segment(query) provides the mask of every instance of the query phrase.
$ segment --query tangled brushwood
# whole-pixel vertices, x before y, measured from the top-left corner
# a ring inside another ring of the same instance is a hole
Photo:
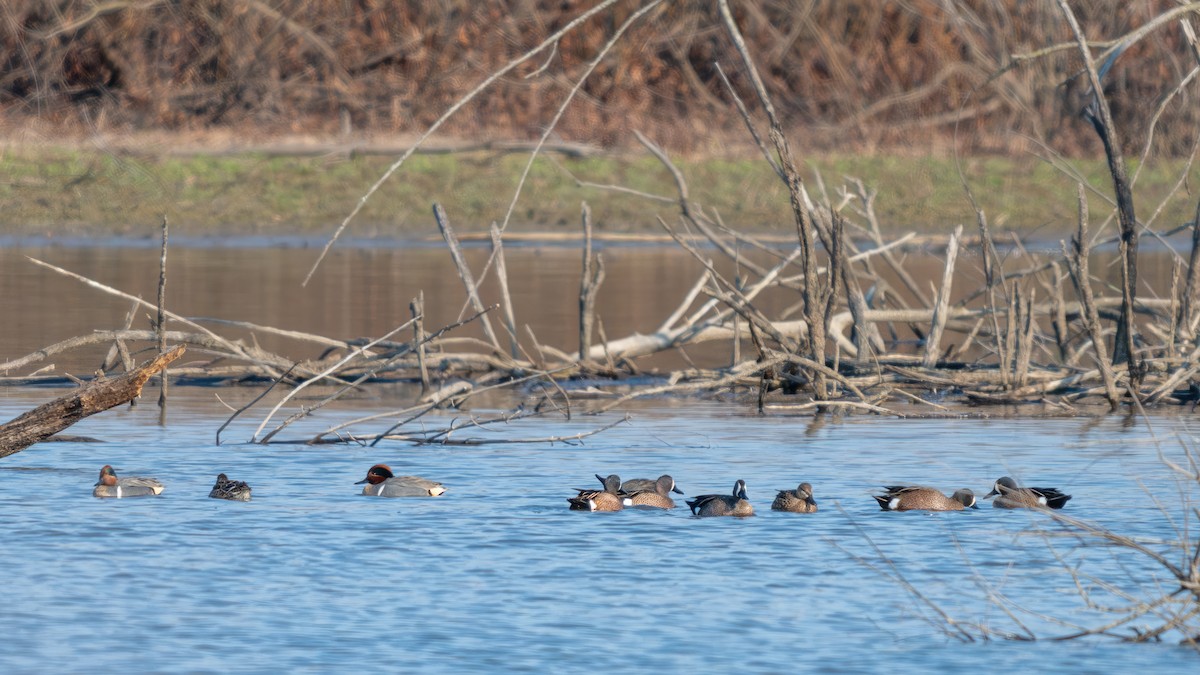
[[[714,64],[729,59],[730,43],[714,3],[634,0],[575,2],[374,1],[344,2],[189,0],[126,2],[11,0],[0,5],[0,111],[22,128],[36,120],[49,134],[229,128],[248,138],[267,131],[312,134],[359,130],[375,133],[419,134],[482,79],[546,40],[553,45],[533,59],[521,60],[503,87],[489,88],[445,129],[458,136],[518,139],[538,135],[552,102],[564,96],[594,53],[629,16],[654,3],[583,84],[585,98],[555,123],[562,136],[598,146],[632,145],[628,130],[639,127],[672,151],[707,148],[714,137],[727,141],[740,135],[732,98]],[[970,151],[1025,152],[1042,145],[1076,157],[1095,147],[1086,129],[1069,123],[1088,87],[1077,54],[1056,45],[1068,34],[1053,2],[915,0],[908,2],[754,0],[735,4],[736,20],[795,140],[816,151],[958,143]],[[1128,56],[1139,64],[1107,83],[1105,92],[1123,102],[1158,100],[1164,82],[1190,70],[1186,35],[1171,25],[1181,17],[1177,9],[1161,15],[1160,3],[1082,2],[1076,10],[1092,35],[1110,39],[1131,26],[1151,27],[1153,37],[1131,43]],[[1200,110],[1178,100],[1162,110],[1156,141],[1159,151],[1186,157]],[[1144,136],[1149,117],[1140,105],[1122,105],[1114,112],[1118,126]],[[735,91],[752,98],[748,83],[735,78]]]
[[[815,193],[798,168],[800,160],[736,18],[725,3],[718,3],[718,19],[739,67],[730,72],[714,63],[748,132],[790,195],[795,231],[793,242],[765,242],[729,229],[696,196],[666,150],[637,131],[633,136],[675,180],[675,195],[644,195],[649,203],[675,205],[659,218],[664,230],[703,267],[692,288],[654,332],[613,338],[604,335],[594,302],[604,280],[603,258],[592,250],[591,219],[585,204],[581,215],[583,248],[577,350],[541,343],[522,326],[509,297],[504,242],[512,207],[490,230],[491,254],[481,270],[468,268],[446,209],[434,204],[433,218],[464,284],[467,320],[451,326],[425,326],[421,298],[413,299],[411,320],[385,336],[349,341],[242,323],[229,325],[281,335],[325,349],[320,357],[299,361],[221,335],[222,322],[189,319],[164,310],[154,332],[127,328],[80,336],[0,364],[10,383],[47,381],[51,374],[20,374],[59,352],[97,343],[112,343],[103,372],[131,368],[130,342],[183,343],[213,355],[210,361],[170,369],[174,382],[275,381],[294,387],[334,383],[339,395],[369,382],[404,380],[421,382],[427,409],[461,404],[478,392],[539,380],[537,410],[570,410],[572,378],[607,377],[616,396],[591,410],[616,409],[635,397],[668,393],[738,395],[764,413],[827,410],[903,416],[964,414],[956,402],[1042,405],[1050,413],[1075,414],[1094,406],[1193,404],[1200,395],[1195,378],[1200,367],[1200,230],[1195,221],[1164,231],[1134,211],[1133,186],[1102,80],[1118,58],[1131,58],[1136,46],[1175,21],[1189,38],[1187,54],[1200,64],[1188,13],[1168,12],[1110,43],[1096,60],[1067,4],[1060,5],[1077,41],[1045,48],[1055,53],[1071,48],[1080,56],[1091,93],[1078,123],[1092,128],[1106,149],[1116,233],[1096,242],[1084,191],[1102,188],[1079,185],[1077,234],[1056,253],[1027,254],[1019,242],[997,244],[983,211],[975,211],[976,233],[968,238],[961,227],[937,244],[944,253],[942,281],[931,290],[920,287],[903,252],[915,245],[911,236],[885,241],[874,209],[878,194],[855,179],[831,191],[818,174]],[[657,379],[639,378],[639,362],[660,352],[722,341],[730,346],[726,366],[682,369]],[[661,0],[623,17],[552,117],[535,148],[546,141],[583,87],[635,27],[660,10]],[[1151,236],[1171,246],[1182,236],[1192,248],[1177,254],[1170,289],[1147,289],[1137,276],[1138,241]],[[1109,283],[1095,277],[1089,264],[1096,243],[1116,249],[1120,277]],[[503,70],[492,74],[432,123],[421,141],[501,80]],[[328,240],[327,252],[373,193],[403,167],[420,142],[393,163]],[[965,291],[958,263],[961,251],[971,251],[982,264],[982,282]],[[569,23],[510,64],[510,70],[549,49],[586,22]],[[755,303],[767,291],[795,298],[790,308],[771,316]],[[154,305],[36,260],[37,264],[147,307]],[[484,340],[457,338],[453,332],[467,321],[480,324]],[[728,279],[712,256],[724,257],[737,266],[738,278]],[[481,287],[503,300],[496,306],[483,305]],[[1191,80],[1184,78],[1170,93],[1179,97]],[[399,439],[424,441],[390,429]],[[340,439],[360,438],[339,428]],[[511,205],[520,200],[523,176]]]

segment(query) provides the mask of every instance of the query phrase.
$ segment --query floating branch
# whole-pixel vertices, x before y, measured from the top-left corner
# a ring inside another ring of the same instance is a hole
[[[164,352],[138,368],[122,375],[109,378],[98,378],[61,397],[23,414],[0,427],[0,458],[14,454],[65,429],[84,418],[130,401],[140,396],[143,386],[150,378],[159,373],[170,363],[182,356],[186,350],[182,344]]]

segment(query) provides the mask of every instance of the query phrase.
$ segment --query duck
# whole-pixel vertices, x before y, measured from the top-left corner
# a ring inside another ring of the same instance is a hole
[[[117,498],[151,496],[160,494],[165,486],[159,481],[153,478],[141,477],[132,477],[118,478],[112,465],[105,465],[100,470],[99,479],[95,484],[92,496],[100,498]]]
[[[230,480],[225,473],[220,473],[217,478],[215,483],[208,496],[212,498],[236,501],[251,501],[251,489],[247,482]]]
[[[623,498],[623,505],[627,507],[641,507],[667,509],[674,509],[677,504],[670,498],[670,493],[674,487],[674,482],[670,475],[664,475],[651,483],[650,489],[643,489],[627,490],[626,486],[632,484],[641,485],[631,480],[622,484],[621,491]]]
[[[441,483],[416,476],[395,476],[386,464],[376,464],[369,469],[365,478],[355,484],[366,484],[362,491],[362,495],[388,497],[410,497],[439,496],[447,490]]]
[[[578,489],[578,496],[568,498],[570,510],[599,511],[618,511],[624,508],[624,499],[620,494],[621,479],[613,473],[600,481],[604,484],[604,490]]]
[[[884,486],[884,495],[873,495],[882,510],[891,511],[925,510],[932,511],[960,511],[967,508],[978,509],[974,493],[969,489],[960,489],[948,497],[938,490],[933,488],[920,486]]]
[[[666,480],[669,485],[668,491],[681,495],[685,494],[682,490],[677,487],[674,480],[670,475],[665,474],[656,479],[648,479],[642,478],[630,479],[623,482],[620,488],[621,492],[628,494],[639,492],[655,491],[660,481]],[[603,479],[597,474],[597,478],[603,482]]]
[[[692,500],[686,502],[694,515],[703,517],[716,516],[724,516],[745,517],[754,515],[753,507],[748,500],[745,481],[739,478],[735,483],[731,494],[718,494],[702,495]]]
[[[996,481],[991,492],[985,495],[984,499],[989,499],[994,497],[993,508],[1018,509],[1016,508],[1041,508],[1062,509],[1071,496],[1062,492],[1056,488],[1030,487],[1020,487],[1016,481],[1010,477],[1006,476]]]
[[[771,506],[771,510],[798,513],[814,513],[818,511],[818,506],[812,495],[812,485],[806,482],[801,482],[795,490],[782,490],[778,492]]]

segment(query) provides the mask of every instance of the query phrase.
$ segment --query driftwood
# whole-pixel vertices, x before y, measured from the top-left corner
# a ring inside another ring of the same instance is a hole
[[[130,401],[140,396],[143,384],[185,353],[185,346],[179,345],[168,351],[163,352],[149,362],[134,370],[118,376],[94,379],[68,394],[25,413],[0,427],[0,457],[5,457],[16,453],[65,429],[84,418]]]
[[[946,314],[949,304],[955,265],[958,252],[958,242],[962,232],[962,225],[956,228],[947,250],[944,272],[940,287],[937,291],[936,304],[933,309],[932,325],[926,343],[923,363],[924,367],[933,367],[938,358],[940,341],[945,328]]]
[[[519,318],[509,293],[504,241],[521,238],[505,228],[524,183],[523,175],[504,220],[478,236],[491,243],[491,256],[480,270],[469,269],[459,242],[445,209],[434,204],[434,218],[464,289],[463,320],[439,329],[425,324],[423,297],[411,303],[411,331],[345,341],[241,322],[182,317],[163,309],[154,331],[134,330],[129,316],[122,330],[89,333],[0,364],[0,383],[53,382],[49,357],[89,344],[112,344],[102,370],[110,373],[130,363],[130,351],[167,339],[188,346],[199,359],[172,367],[172,384],[267,382],[291,392],[261,418],[253,439],[287,443],[276,434],[343,394],[380,381],[421,384],[410,407],[332,426],[312,442],[424,442],[447,437],[437,429],[410,430],[437,409],[462,408],[481,393],[506,387],[518,400],[516,409],[477,421],[482,424],[540,415],[603,411],[649,395],[719,396],[755,405],[761,413],[908,414],[897,406],[920,406],[920,414],[957,415],[950,402],[1035,403],[1057,414],[1079,414],[1084,405],[1175,404],[1200,401],[1200,345],[1196,341],[1200,283],[1200,227],[1195,222],[1161,233],[1142,223],[1128,241],[1132,202],[1110,199],[1123,225],[1118,236],[1094,242],[1089,236],[1083,202],[1077,238],[1059,254],[1027,251],[1019,237],[997,244],[982,210],[975,208],[978,236],[885,238],[876,209],[879,193],[851,176],[843,186],[828,186],[818,172],[810,194],[769,96],[726,2],[717,5],[741,67],[729,74],[719,71],[755,143],[787,189],[795,230],[788,238],[757,237],[732,230],[689,189],[686,176],[664,149],[637,131],[635,137],[661,164],[673,185],[673,195],[656,195],[617,186],[587,186],[619,192],[677,212],[658,218],[669,240],[701,264],[701,272],[659,326],[646,334],[609,336],[596,310],[605,272],[586,207],[580,239],[583,256],[578,299],[579,335],[569,346],[545,344]],[[1135,296],[1136,238],[1151,235],[1169,248],[1169,235],[1191,228],[1191,256],[1172,251],[1180,265],[1166,298],[1155,299],[1151,288]],[[221,335],[225,326],[265,333],[324,349],[319,357],[300,360]],[[1122,287],[1109,288],[1089,273],[1090,250],[1105,243],[1115,243],[1124,256]],[[930,289],[907,263],[910,252],[945,256],[945,269]],[[663,352],[676,352],[689,366],[660,376],[641,376]],[[148,309],[154,304],[36,260],[37,264]],[[333,235],[332,242],[371,195],[429,136],[425,135],[390,167]],[[693,360],[689,347],[714,342],[727,344],[716,365]],[[968,276],[960,259],[983,261],[983,287]],[[455,336],[455,328],[478,319],[485,339]],[[318,384],[330,385],[315,404],[301,403],[297,394]],[[755,120],[737,92],[751,92],[767,124]],[[791,305],[773,312],[763,297],[785,298]],[[474,93],[455,103],[429,132],[462,107]],[[531,163],[555,126],[552,122],[531,152]],[[370,422],[386,425],[363,433],[353,427]],[[486,86],[516,66],[514,62],[479,86]],[[481,298],[499,295],[499,304],[486,307]],[[552,46],[548,41],[531,50],[524,59]],[[1111,124],[1100,120],[1098,131],[1108,133]],[[490,322],[495,309],[503,328]]]

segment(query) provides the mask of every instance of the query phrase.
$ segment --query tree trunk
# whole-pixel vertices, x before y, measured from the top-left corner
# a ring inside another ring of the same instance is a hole
[[[63,396],[25,413],[0,427],[0,458],[14,454],[70,426],[84,418],[130,401],[140,395],[143,386],[149,379],[183,354],[186,349],[182,344],[161,353],[153,360],[132,371],[113,377],[99,377]]]

